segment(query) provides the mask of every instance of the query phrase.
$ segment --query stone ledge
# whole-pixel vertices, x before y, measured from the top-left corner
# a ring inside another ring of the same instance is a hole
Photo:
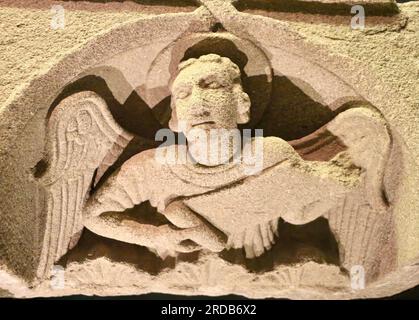
[[[260,9],[269,11],[292,12],[301,12],[315,14],[338,15],[351,15],[351,7],[355,5],[362,5],[365,9],[366,15],[383,16],[394,15],[399,13],[399,10],[394,0],[323,0],[243,0],[238,0],[235,4],[236,8],[241,11],[257,10]]]
[[[59,1],[45,0],[0,0],[0,7],[6,7],[28,9],[49,9],[53,5],[62,5],[67,10],[105,11],[118,12],[124,11],[135,12],[139,12],[145,14],[160,14],[182,12],[189,12],[195,10],[198,6],[195,0],[177,0],[173,1],[163,0],[148,0],[126,1],[79,1],[63,0]]]

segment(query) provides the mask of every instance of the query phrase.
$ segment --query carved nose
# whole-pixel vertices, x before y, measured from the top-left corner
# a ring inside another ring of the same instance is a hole
[[[211,113],[207,110],[203,110],[202,112],[202,116],[209,116],[210,114]]]
[[[210,116],[210,111],[205,108],[206,107],[201,106],[193,108],[193,112],[194,116],[202,117],[206,117]]]

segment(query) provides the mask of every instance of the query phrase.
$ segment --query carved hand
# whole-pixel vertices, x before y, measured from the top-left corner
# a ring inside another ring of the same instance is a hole
[[[229,249],[231,248],[236,249],[244,248],[246,254],[246,258],[250,259],[257,257],[261,255],[266,251],[270,250],[275,241],[274,235],[278,236],[278,223],[279,219],[275,219],[264,223],[254,225],[238,232],[230,235],[227,242],[226,248]]]

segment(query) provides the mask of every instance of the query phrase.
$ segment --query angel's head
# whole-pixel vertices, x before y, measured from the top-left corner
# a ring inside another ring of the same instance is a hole
[[[237,124],[247,123],[249,121],[250,109],[250,100],[248,95],[244,91],[241,84],[240,71],[239,67],[228,58],[213,54],[208,54],[197,58],[191,58],[179,64],[178,73],[171,86],[172,98],[172,117],[169,125],[172,130],[177,132],[182,131],[188,138],[188,131],[193,128],[208,130],[220,128],[231,129],[237,128]]]

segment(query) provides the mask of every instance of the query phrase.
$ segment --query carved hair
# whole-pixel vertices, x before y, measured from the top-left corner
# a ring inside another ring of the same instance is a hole
[[[241,73],[239,67],[228,58],[226,57],[222,57],[216,54],[209,54],[198,57],[200,58],[191,58],[185,61],[181,62],[178,66],[178,75],[182,71],[198,62],[203,63],[208,62],[213,63],[217,63],[224,66],[228,72],[230,76],[233,83],[241,83]]]

